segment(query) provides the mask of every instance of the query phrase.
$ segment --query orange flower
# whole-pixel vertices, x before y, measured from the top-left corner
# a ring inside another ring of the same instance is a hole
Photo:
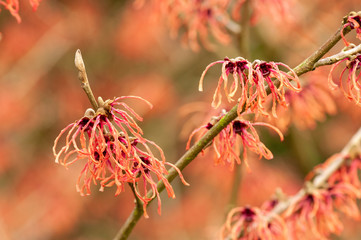
[[[361,85],[360,83],[361,73],[360,69],[361,65],[361,54],[357,54],[351,58],[347,58],[338,62],[332,66],[328,77],[330,89],[334,90],[337,88],[341,88],[347,98],[355,103],[360,106],[361,104]],[[346,67],[342,71],[339,78],[339,84],[334,83],[332,79],[332,74],[336,67],[346,60]],[[347,79],[343,81],[343,76],[346,71],[347,73]]]
[[[328,180],[330,187],[329,191],[331,192],[334,199],[335,208],[349,216],[357,220],[361,219],[360,218],[360,214],[357,206],[356,199],[361,198],[361,185],[358,173],[361,168],[361,161],[360,156],[355,157],[354,159],[346,158],[345,163],[335,172],[332,174]]]
[[[240,154],[243,147],[243,160],[248,167],[247,160],[247,152],[251,151],[257,154],[260,158],[263,157],[267,159],[272,159],[274,154],[262,143],[254,126],[265,126],[270,128],[277,132],[282,142],[283,138],[282,133],[275,127],[267,123],[261,122],[251,122],[239,117],[233,121],[216,136],[212,141],[212,145],[215,152],[215,165],[229,163],[232,170],[235,163],[241,164]],[[199,132],[201,132],[200,137],[204,135],[208,130],[212,128],[215,123],[224,116],[223,112],[220,116],[212,118],[210,122],[194,130],[190,136],[187,145],[187,150],[190,146],[190,143],[193,136]]]
[[[317,189],[310,183],[306,187],[307,194],[301,199],[290,206],[284,214],[285,220],[289,229],[290,236],[294,239],[327,239],[332,234],[340,234],[343,229],[343,225],[340,219],[339,213],[341,212],[359,221],[360,215],[356,200],[361,197],[360,183],[357,170],[361,169],[361,162],[358,155],[355,159],[351,160],[347,157],[344,160],[344,164],[328,178],[327,184],[324,184],[321,188]],[[328,159],[326,162],[314,168],[313,172],[307,176],[307,180],[313,178],[316,172],[321,172],[333,162],[335,158],[346,157],[339,154],[336,154]]]
[[[299,80],[296,74],[293,70],[286,65],[282,63],[267,62],[263,61],[255,60],[252,65],[254,69],[253,74],[253,81],[256,89],[255,93],[252,97],[251,108],[256,110],[263,115],[267,116],[268,114],[263,106],[266,100],[267,94],[265,82],[267,84],[271,92],[272,98],[272,113],[274,117],[277,117],[276,110],[276,104],[277,102],[281,105],[286,107],[287,105],[285,98],[285,91],[284,86],[295,92],[300,92],[301,88]],[[291,74],[284,72],[279,69],[279,66],[285,67]],[[273,78],[278,80],[281,84],[277,87],[272,80]],[[292,85],[291,81],[295,82],[297,86],[296,87]],[[252,101],[255,100],[255,102]]]
[[[208,65],[202,74],[199,85],[199,90],[203,91],[203,81],[206,73],[214,64],[222,63],[222,73],[219,79],[218,85],[214,94],[212,103],[212,107],[216,108],[220,107],[222,95],[220,90],[223,82],[224,87],[224,91],[228,101],[229,102],[233,101],[233,97],[237,94],[238,87],[240,84],[238,111],[241,112],[242,108],[251,109],[253,113],[269,116],[265,105],[268,94],[267,92],[266,85],[267,85],[272,97],[272,113],[274,117],[277,117],[276,112],[276,104],[278,103],[286,107],[285,94],[285,86],[290,90],[297,92],[301,91],[299,80],[293,70],[283,63],[268,62],[256,60],[252,63],[240,57],[235,59],[224,58],[226,59],[214,62]],[[228,90],[228,78],[231,73],[233,77],[233,82]],[[288,73],[284,72],[279,69],[279,66],[286,68],[290,72]],[[276,78],[279,82],[278,86],[272,81]],[[296,86],[292,85],[291,81],[295,82]]]
[[[76,185],[77,189],[82,195],[91,193],[90,187],[92,182],[96,185],[100,182],[100,191],[103,191],[105,187],[116,185],[117,189],[115,195],[125,191],[125,184],[132,184],[136,195],[143,203],[144,211],[146,216],[146,206],[150,200],[157,196],[158,200],[158,211],[160,215],[161,202],[157,188],[157,181],[160,180],[164,182],[169,197],[175,198],[173,188],[165,177],[168,172],[165,165],[169,165],[177,170],[184,184],[188,185],[184,180],[179,170],[172,164],[165,161],[164,154],[160,147],[153,142],[142,137],[142,131],[133,118],[134,117],[138,120],[143,120],[126,103],[119,101],[128,98],[132,98],[141,99],[151,106],[147,101],[138,97],[128,96],[105,101],[99,100],[99,107],[96,112],[91,109],[87,110],[84,117],[64,128],[56,139],[54,144],[53,151],[56,158],[55,162],[60,163],[66,167],[79,160],[83,159],[87,160],[80,174]],[[61,138],[66,132],[65,145],[58,152],[56,149]],[[161,159],[158,159],[153,153],[150,146],[158,150]],[[153,196],[147,198],[147,193],[150,188],[153,192]],[[122,109],[116,108],[116,106],[122,107]]]
[[[235,96],[240,85],[241,88],[240,91],[241,96],[239,99],[240,103],[238,104],[243,105],[248,100],[247,87],[249,81],[252,77],[252,64],[243,58],[239,57],[235,59],[230,59],[226,57],[224,60],[217,61],[209,64],[203,72],[199,84],[199,91],[203,91],[203,82],[206,72],[213,66],[218,63],[222,63],[222,73],[219,79],[217,87],[214,94],[212,103],[212,107],[217,108],[221,105],[222,101],[222,97],[221,88],[223,83],[224,87],[224,91],[228,102],[234,101],[233,97]],[[233,78],[233,81],[229,88],[229,75],[231,74]]]
[[[331,175],[328,181],[329,185],[333,185],[340,182],[350,184],[357,189],[361,189],[361,183],[359,179],[358,173],[361,168],[361,160],[360,156],[357,156],[352,159],[348,157],[344,160],[345,162],[338,170]],[[361,194],[361,190],[359,190],[360,192]]]
[[[185,30],[182,41],[193,50],[196,51],[200,50],[199,41],[203,44],[203,46],[209,50],[214,48],[209,39],[210,34],[219,42],[223,44],[228,44],[231,40],[225,26],[231,22],[227,12],[227,8],[229,5],[230,0],[201,0],[203,1],[196,0],[182,1],[178,0],[172,1],[152,1],[156,14],[162,14],[165,18],[169,26],[172,35],[176,37],[181,28]],[[141,0],[136,2],[138,6],[144,5],[144,1]]]
[[[329,193],[333,200],[333,204],[334,208],[348,216],[356,220],[360,220],[360,215],[357,204],[357,199],[361,198],[361,194],[360,189],[358,189],[351,185],[352,184],[346,183],[341,182],[331,186],[327,189]]]
[[[269,212],[262,210],[258,208],[242,207],[238,207],[230,211],[227,217],[226,222],[222,228],[221,235],[221,239],[244,240],[252,240],[263,239],[267,240],[278,239],[286,239],[286,226],[282,218],[276,215],[273,216],[273,221],[269,223],[267,215]]]
[[[186,4],[180,4],[181,8],[170,6],[173,12],[172,15],[178,17],[180,22],[179,27],[184,26],[187,31],[183,41],[189,44],[190,48],[195,51],[199,51],[198,37],[206,49],[213,51],[214,47],[208,39],[210,32],[216,40],[225,45],[229,43],[231,39],[227,32],[225,26],[229,20],[227,9],[229,1],[219,0],[212,0],[200,1],[194,0],[196,1],[190,1]],[[174,29],[178,29],[176,25]]]
[[[320,189],[312,191],[297,202],[289,207],[285,213],[284,218],[287,224],[288,230],[289,228],[290,239],[327,239],[331,233],[339,234],[342,231],[343,227],[338,215],[333,208],[333,202],[331,193],[324,189]]]
[[[200,50],[199,41],[207,50],[213,50],[214,46],[210,40],[210,34],[217,41],[222,44],[227,44],[232,40],[228,32],[239,33],[241,29],[239,25],[232,20],[232,18],[237,22],[239,22],[243,6],[246,1],[242,0],[233,1],[229,0],[175,0],[171,1],[157,0],[147,1],[152,4],[153,12],[157,15],[161,15],[165,17],[165,22],[167,22],[171,31],[171,35],[175,36],[180,32],[185,31],[182,41],[194,51]],[[257,20],[258,16],[262,15],[267,16],[271,15],[270,19],[284,23],[284,20],[290,19],[290,14],[288,14],[292,0],[285,1],[281,0],[251,0],[250,3],[252,9],[251,24],[254,24]],[[135,6],[140,7],[144,5],[146,1],[142,0],[135,0]]]

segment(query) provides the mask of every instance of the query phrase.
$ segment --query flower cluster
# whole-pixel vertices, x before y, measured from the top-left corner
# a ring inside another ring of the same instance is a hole
[[[361,198],[360,184],[357,171],[361,168],[360,159],[361,158],[357,157],[352,160],[348,158],[344,160],[346,163],[330,176],[326,185],[319,188],[314,188],[311,183],[305,196],[288,208],[284,215],[285,220],[289,229],[289,234],[295,239],[327,239],[332,234],[340,234],[343,229],[343,225],[340,219],[340,212],[354,219],[360,219],[360,216],[357,205],[356,200]],[[323,165],[317,170],[320,171],[336,158],[341,157],[339,154],[332,157]]]
[[[282,133],[275,127],[267,123],[261,122],[253,122],[245,120],[246,113],[244,113],[229,124],[212,140],[212,145],[215,152],[215,165],[229,163],[232,170],[235,163],[241,164],[240,154],[243,147],[242,157],[247,166],[247,152],[250,151],[256,153],[260,158],[263,157],[267,159],[272,159],[274,154],[262,143],[254,126],[265,126],[270,128],[277,132],[282,142],[283,138]],[[191,140],[195,134],[200,133],[199,139],[204,134],[213,127],[215,123],[225,115],[225,111],[223,113],[216,117],[213,117],[210,122],[194,130],[190,136],[187,145],[187,150],[190,146]]]
[[[215,40],[224,45],[229,43],[231,39],[229,32],[238,33],[241,31],[240,26],[235,22],[239,22],[242,10],[246,1],[242,0],[188,0],[184,1],[176,0],[154,0],[149,1],[152,5],[152,12],[165,18],[164,22],[168,23],[172,36],[177,36],[179,32],[184,32],[182,38],[183,42],[193,50],[197,52],[200,48],[199,41],[207,50],[214,50],[214,45],[211,40]],[[251,24],[255,24],[259,16],[273,16],[269,19],[283,20],[287,20],[290,14],[286,14],[290,9],[289,4],[293,1],[275,0],[253,0],[249,1],[252,15],[250,20]],[[144,5],[146,1],[142,0],[135,0],[135,6],[140,7]]]
[[[268,221],[270,212],[264,209],[255,208],[247,207],[239,207],[230,211],[227,217],[226,223],[223,226],[221,232],[221,239],[244,240],[252,240],[261,239],[270,240],[274,239],[285,240],[287,229],[285,224],[282,218],[274,214],[272,223]]]
[[[350,44],[345,38],[343,32],[345,28],[349,27],[356,30],[357,38],[361,40],[361,11],[359,12],[351,12],[344,20],[345,23],[341,31],[341,36],[346,46],[349,46]]]
[[[3,1],[5,0],[0,0],[0,5],[3,5],[17,21],[19,24],[21,21],[21,19],[18,12],[19,12],[19,1],[17,0],[9,0]],[[34,11],[38,8],[40,0],[29,0],[29,2],[32,7]]]
[[[286,65],[282,63],[268,62],[256,60],[252,63],[243,58],[239,57],[234,59],[225,58],[224,60],[214,62],[208,65],[202,74],[199,85],[199,90],[203,92],[203,81],[206,73],[214,64],[222,63],[222,73],[219,79],[218,85],[213,96],[212,106],[217,109],[222,102],[222,83],[223,85],[223,90],[228,102],[234,101],[234,98],[237,94],[239,103],[238,108],[239,111],[249,109],[253,112],[265,116],[269,116],[268,109],[264,108],[267,100],[268,92],[270,92],[272,99],[272,115],[277,118],[276,109],[277,103],[284,106],[287,106],[285,95],[285,87],[295,92],[301,91],[300,83],[296,73]],[[281,71],[279,67],[283,67],[290,72]],[[230,74],[233,79],[232,84],[230,78]],[[292,81],[297,85],[295,86],[291,83]],[[278,82],[274,82],[275,78]]]
[[[353,157],[336,154],[330,158],[323,164],[315,168],[311,175],[305,179],[315,176],[315,172],[321,172],[338,158],[342,158],[344,162],[342,166],[332,174],[324,185],[317,187],[312,182],[307,182],[302,196],[294,200],[287,200],[286,202],[290,203],[283,214],[278,215],[279,211],[274,211],[278,204],[284,204],[286,199],[274,200],[267,201],[261,208],[238,207],[230,211],[226,222],[222,228],[222,239],[310,239],[329,239],[331,234],[340,234],[343,229],[341,214],[357,220],[361,218],[356,201],[361,198],[361,183],[357,172],[361,169],[361,158],[359,154]]]
[[[140,99],[152,106],[141,97],[127,96],[104,101],[99,97],[99,107],[96,112],[92,109],[88,109],[83,118],[69,125],[61,131],[54,144],[53,150],[57,163],[67,166],[84,158],[86,162],[81,172],[76,185],[77,189],[82,195],[91,193],[90,187],[92,182],[96,185],[100,183],[100,191],[103,191],[104,187],[109,187],[115,185],[117,189],[115,195],[119,194],[125,190],[125,185],[130,184],[133,188],[136,195],[143,203],[144,211],[148,202],[156,196],[158,199],[158,208],[159,214],[161,204],[159,194],[157,188],[157,181],[160,180],[164,182],[169,197],[175,198],[173,189],[164,175],[168,173],[166,169],[165,165],[169,165],[177,170],[184,184],[188,185],[184,180],[179,170],[173,165],[165,161],[164,154],[160,147],[153,142],[142,137],[143,132],[134,119],[141,121],[142,119],[139,115],[122,100],[128,98],[133,98]],[[57,150],[59,142],[65,136],[65,145]],[[153,153],[151,148],[157,149],[161,158],[159,160]],[[148,197],[147,193],[150,188],[154,196]]]
[[[333,65],[330,71],[329,78],[329,84],[330,88],[334,90],[337,88],[341,88],[345,96],[350,100],[354,102],[358,105],[361,105],[361,83],[359,82],[361,77],[361,70],[360,72],[361,64],[361,54],[356,54],[356,55],[344,59],[340,61]],[[334,82],[332,78],[332,74],[338,65],[346,61],[346,67],[342,71],[340,75],[338,84]],[[343,76],[346,72],[347,78],[343,80]]]
[[[230,20],[228,16],[227,9],[229,2],[228,0],[209,0],[205,1],[193,0],[188,1],[168,1],[168,4],[165,10],[165,14],[168,20],[170,30],[173,36],[176,36],[180,29],[181,28],[185,28],[186,32],[183,36],[183,42],[193,50],[197,52],[200,48],[198,41],[202,43],[205,48],[210,50],[214,48],[214,47],[209,40],[209,33],[211,33],[216,40],[223,44],[229,43],[231,39],[226,30],[225,26],[230,24]]]

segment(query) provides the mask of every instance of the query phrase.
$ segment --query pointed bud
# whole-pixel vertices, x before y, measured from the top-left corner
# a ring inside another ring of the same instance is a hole
[[[76,52],[75,57],[75,65],[79,71],[83,72],[85,71],[85,67],[83,59],[81,53],[80,49],[79,48]]]

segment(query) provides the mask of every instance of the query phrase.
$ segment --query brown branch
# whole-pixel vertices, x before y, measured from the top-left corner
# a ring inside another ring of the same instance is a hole
[[[135,206],[130,216],[132,216],[131,218],[129,217],[118,232],[114,239],[125,240],[130,234],[132,230],[144,212],[143,208],[143,204],[140,200],[136,194],[135,189],[132,183],[129,183],[129,185],[132,191],[135,198],[134,203],[135,201]]]
[[[74,59],[75,65],[79,71],[78,77],[81,82],[81,86],[87,95],[91,103],[94,110],[96,111],[98,108],[98,104],[94,96],[89,83],[86,71],[85,66],[81,53],[80,49],[79,48],[76,52],[75,57],[75,61]]]

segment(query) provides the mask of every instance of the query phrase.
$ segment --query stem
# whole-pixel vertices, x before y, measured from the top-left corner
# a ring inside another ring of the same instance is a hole
[[[220,120],[195,144],[176,162],[175,166],[181,170],[183,170],[213,139],[215,137],[230,123],[238,116],[237,112],[238,104],[237,104]],[[294,72],[299,76],[305,73],[313,70],[316,62],[320,59],[341,39],[341,35],[340,35],[342,27],[315,52],[309,57],[296,67],[294,68]],[[127,220],[117,234],[114,240],[123,239],[127,239],[137,222],[141,218],[141,213],[135,207]],[[170,182],[172,182],[178,174],[176,170],[172,168],[166,178]],[[157,185],[158,192],[164,191],[165,187],[163,181],[159,181]],[[349,28],[345,28],[343,34],[346,35],[350,30]],[[147,197],[152,197],[152,192],[150,191],[147,195]]]
[[[314,64],[314,67],[318,67],[327,65],[331,65],[346,58],[351,57],[359,53],[361,53],[361,44],[357,46],[345,51],[341,51],[340,53],[334,55],[320,60]]]
[[[91,103],[93,108],[96,111],[98,109],[98,105],[96,100],[91,89],[88,79],[86,71],[85,66],[81,53],[80,49],[79,48],[76,52],[75,57],[75,65],[79,71],[78,77],[81,82],[81,86],[87,95]]]
[[[134,187],[132,183],[129,183],[129,185],[132,191],[135,198],[135,206],[130,216],[126,221],[122,227],[118,232],[114,238],[114,240],[125,240],[130,234],[132,230],[144,212],[143,207],[143,203],[141,202],[136,194]],[[132,226],[130,227],[127,226]]]
[[[137,208],[143,209],[143,204],[141,200],[139,198],[136,193],[136,191],[133,184],[132,183],[128,183],[128,184],[132,191],[135,198],[135,203]]]
[[[211,128],[200,140],[196,143],[177,161],[175,165],[181,171],[205,148],[218,134],[220,132],[230,123],[238,116],[237,111],[238,105],[235,105],[230,111]],[[169,172],[166,178],[170,183],[178,175],[177,171],[173,168]],[[159,181],[157,185],[158,192],[164,191],[165,186],[163,181]],[[152,192],[148,192],[147,198],[152,196]]]
[[[123,240],[127,239],[130,234],[140,218],[143,214],[143,210],[141,207],[140,209],[136,207],[135,207],[126,221],[116,235],[113,240]]]

